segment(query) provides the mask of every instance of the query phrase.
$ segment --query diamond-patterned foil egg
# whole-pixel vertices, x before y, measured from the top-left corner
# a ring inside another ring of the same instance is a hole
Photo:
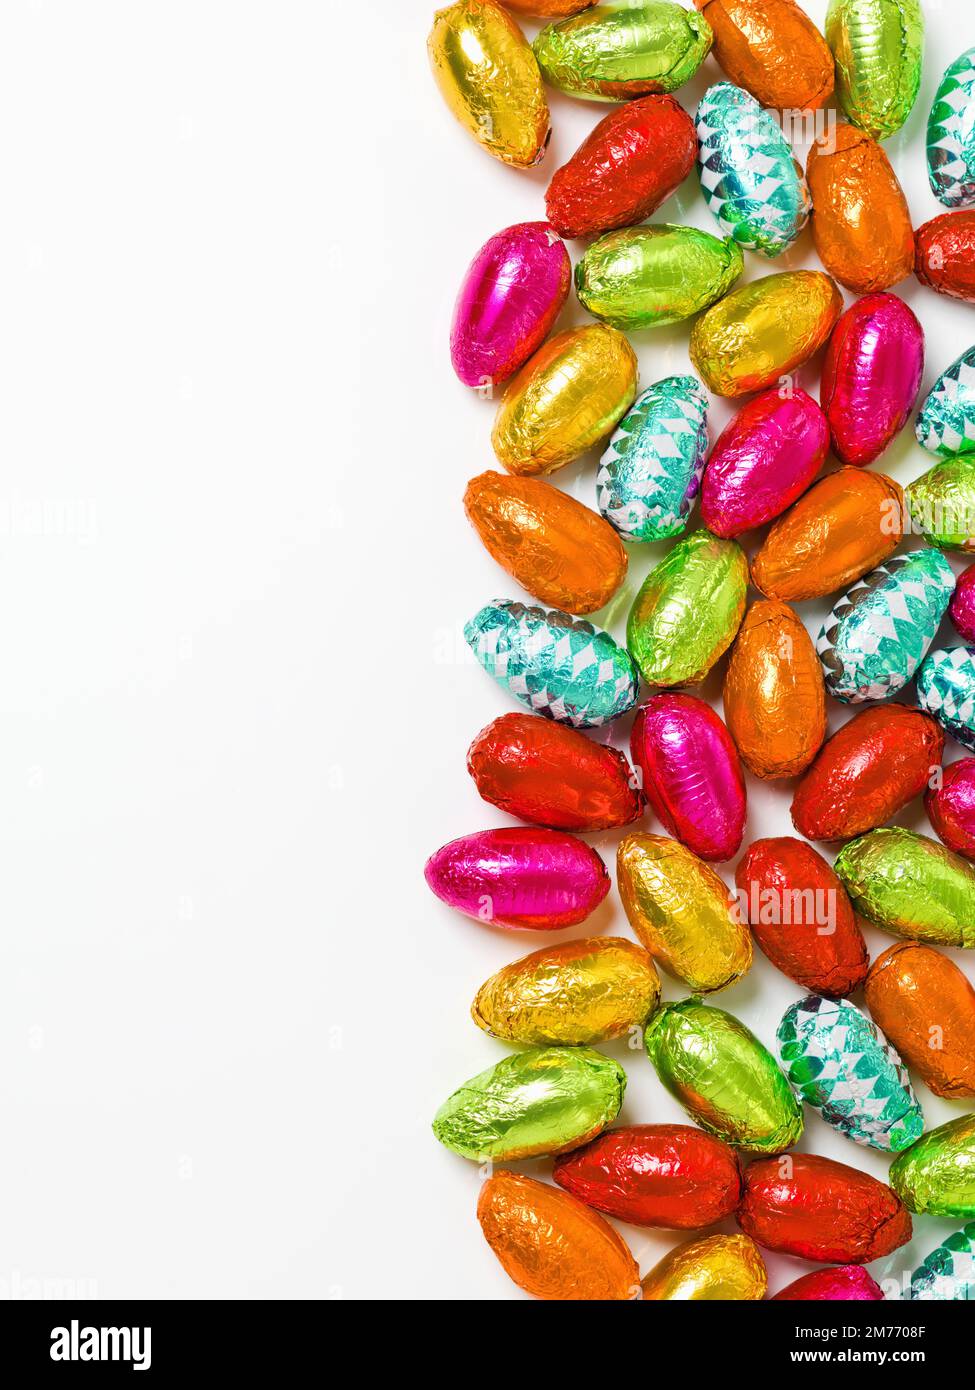
[[[910,1211],[940,1217],[956,1217],[967,1221],[975,1217],[975,1112],[946,1123],[926,1133],[914,1146],[897,1156],[890,1168],[891,1186]]]
[[[939,462],[905,489],[905,500],[916,527],[929,543],[941,549],[970,552],[975,551],[975,456],[963,455]]]
[[[694,75],[713,43],[710,27],[702,17],[669,0],[612,0],[541,30],[532,47],[546,82],[571,96],[600,101],[619,101],[648,94],[673,92]]]
[[[761,1301],[767,1288],[767,1271],[759,1249],[748,1236],[719,1234],[690,1241],[673,1249],[646,1274],[641,1283],[643,1301]]]
[[[884,139],[899,130],[908,117],[916,99],[920,83],[923,49],[924,22],[919,0],[830,0],[825,23],[825,36],[836,63],[836,96],[848,119],[877,139]]]
[[[951,597],[955,581],[950,565],[936,549],[922,549],[892,558],[855,584],[835,605],[820,631],[815,645],[824,669],[826,688],[835,698],[850,703],[884,699],[900,690],[913,676],[929,648]]]
[[[915,425],[915,431],[918,442],[931,453],[945,458],[975,452],[975,345],[959,356],[940,376],[924,400]]]
[[[653,541],[683,533],[701,482],[708,446],[707,418],[708,402],[700,382],[693,376],[671,376],[657,382],[643,392],[617,428],[601,458],[596,478],[597,503],[601,514],[629,541]]]
[[[975,1221],[949,1236],[928,1255],[913,1273],[908,1296],[911,1300],[922,1301],[946,1300],[975,1302]]]
[[[811,994],[789,1006],[775,1034],[784,1071],[802,1099],[819,1113],[828,1124],[857,1143],[885,1151],[899,1152],[920,1138],[925,1122],[906,1067],[875,1024],[850,1002]]]
[[[857,911],[869,923],[898,936],[942,946],[975,948],[975,870],[970,863],[930,838],[900,827],[877,828],[845,845],[834,862],[834,870],[846,889]]]
[[[923,708],[936,718],[946,732],[967,748],[975,750],[975,646],[956,646],[933,650],[922,665],[917,681],[918,699]]]
[[[956,1099],[975,1096],[975,989],[955,963],[933,947],[917,942],[898,942],[875,959],[865,982],[865,998],[871,1015],[908,1066],[915,1071],[934,1094]]]
[[[935,217],[918,228],[915,234],[915,273],[920,283],[943,295],[969,303],[975,303],[975,209],[962,209]]]
[[[639,675],[629,655],[606,631],[558,610],[549,610],[511,600],[500,600],[484,606],[465,626],[464,635],[483,668],[531,711],[579,727],[597,727],[618,717],[635,705],[639,690]]]
[[[932,826],[939,838],[949,849],[970,859],[975,859],[975,757],[958,759],[943,769],[940,786],[931,786],[925,794],[925,808]]]
[[[936,198],[949,208],[963,208],[975,203],[975,48],[969,48],[947,67],[933,101],[927,124],[927,161],[930,186]]]
[[[746,92],[726,81],[710,86],[699,104],[696,117],[698,173],[704,198],[723,231],[739,245],[773,258],[789,247],[806,225],[812,206],[806,180],[777,122]]]
[[[794,0],[694,0],[696,8],[704,14],[714,33],[713,56],[731,81],[751,94],[762,107],[779,111],[815,111],[831,97],[834,84],[834,60],[820,31]]]
[[[924,364],[924,337],[921,325],[909,307],[894,294],[881,293],[864,295],[840,316],[825,353],[819,397],[829,424],[835,455],[846,464],[864,466],[879,458],[905,425],[917,400]]]
[[[615,327],[630,330],[673,324],[698,313],[719,300],[743,272],[743,254],[734,242],[722,240],[694,227],[664,224],[622,228],[605,235],[591,245],[575,268],[575,283],[579,301],[595,317]]]

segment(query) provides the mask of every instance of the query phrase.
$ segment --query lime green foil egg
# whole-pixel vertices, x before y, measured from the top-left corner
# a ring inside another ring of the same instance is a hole
[[[833,865],[857,911],[871,923],[898,936],[949,947],[975,948],[975,869],[967,861],[933,839],[903,828],[891,827],[874,830],[845,844]]]
[[[746,1026],[729,1013],[693,998],[662,1006],[651,1019],[644,1034],[647,1053],[661,1081],[700,1127],[742,1150],[762,1154],[778,1154],[795,1144],[804,1132],[801,1105],[772,1055]]]
[[[879,141],[900,130],[909,115],[919,91],[923,53],[924,23],[919,0],[829,0],[824,33],[835,60],[836,98],[850,121]]]
[[[596,101],[619,101],[648,94],[672,92],[689,80],[700,66],[714,41],[710,26],[702,15],[669,0],[617,0],[588,9],[543,29],[532,46],[543,76],[550,85],[570,95]]]
[[[975,552],[975,455],[966,455],[939,462],[905,489],[905,497],[912,519],[929,543],[941,549]]]
[[[574,270],[578,299],[593,316],[620,329],[640,329],[679,322],[702,311],[725,295],[743,272],[743,254],[736,243],[688,226],[660,224],[615,230],[593,242]]]
[[[911,1147],[899,1155],[890,1168],[890,1184],[909,1210],[919,1214],[966,1219],[975,1218],[975,1112],[948,1122],[928,1132]]]

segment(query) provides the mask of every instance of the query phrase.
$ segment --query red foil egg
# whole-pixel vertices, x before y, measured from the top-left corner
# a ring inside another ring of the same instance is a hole
[[[883,1290],[865,1269],[858,1265],[845,1265],[832,1268],[824,1268],[802,1276],[776,1294],[771,1301],[880,1301],[884,1299]]]
[[[975,859],[975,757],[967,757],[953,762],[942,770],[941,786],[929,788],[925,795],[925,808],[934,831],[945,845],[955,852],[969,858]]]
[[[945,213],[923,224],[915,233],[915,272],[919,281],[939,293],[970,303],[975,303],[975,209],[970,208]]]

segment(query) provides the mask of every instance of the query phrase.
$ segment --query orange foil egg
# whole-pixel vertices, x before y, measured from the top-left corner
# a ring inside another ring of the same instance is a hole
[[[791,509],[773,525],[752,564],[752,583],[766,596],[792,603],[825,595],[843,589],[890,557],[903,535],[903,490],[886,475],[846,466],[816,482]]]
[[[916,1071],[934,1094],[955,1099],[975,1096],[975,990],[965,975],[949,958],[928,944],[906,941],[892,946],[875,960],[865,980],[865,998],[872,1017],[909,1067]]]
[[[863,131],[841,122],[814,143],[807,160],[806,176],[814,207],[811,223],[816,250],[825,268],[848,289],[860,293],[889,289],[912,272],[914,264],[914,237],[909,209],[902,188],[882,147]]]
[[[810,764],[822,744],[826,729],[826,705],[822,669],[811,638],[795,611],[778,601],[758,600],[748,610],[733,647],[724,682],[723,698],[726,723],[744,764],[758,777],[770,779],[796,776]]]
[[[708,21],[714,34],[713,56],[731,81],[751,94],[764,107],[778,110],[814,111],[830,98],[834,87],[834,61],[823,35],[794,0],[694,0],[695,5]]]

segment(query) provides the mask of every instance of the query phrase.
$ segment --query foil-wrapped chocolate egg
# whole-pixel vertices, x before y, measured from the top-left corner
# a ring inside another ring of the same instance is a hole
[[[861,1265],[846,1265],[814,1271],[797,1279],[773,1296],[772,1301],[883,1301],[884,1295],[883,1290]]]
[[[937,719],[946,732],[967,748],[975,750],[975,646],[955,646],[933,650],[922,665],[917,681],[918,700],[922,707]]]
[[[687,1242],[673,1249],[646,1274],[641,1283],[643,1301],[680,1300],[759,1301],[764,1298],[767,1287],[767,1271],[758,1247],[747,1236],[718,1234]]]
[[[908,485],[905,491],[905,500],[915,527],[929,543],[945,550],[975,551],[975,456],[963,455],[956,458],[944,459]]]
[[[975,642],[975,565],[971,565],[957,578],[954,592],[949,607],[949,617],[960,635],[969,643]]]
[[[737,244],[773,259],[793,243],[808,220],[812,206],[805,178],[778,123],[749,93],[727,81],[712,85],[701,99],[696,116],[698,173],[704,198],[724,233]]]
[[[658,381],[643,392],[617,428],[601,458],[596,478],[597,502],[601,513],[627,541],[650,541],[683,533],[699,488],[708,447],[707,398],[699,381],[694,376],[674,376]]]
[[[925,795],[925,808],[932,826],[939,839],[951,850],[970,859],[975,859],[975,758],[961,758],[943,769],[939,785],[931,785]]]
[[[487,152],[503,162],[521,168],[531,167],[543,157],[550,135],[549,111],[537,62],[521,30],[508,13],[492,0],[458,0],[436,14],[428,42],[428,53],[437,85],[450,111]]]
[[[692,327],[688,355],[709,389],[720,396],[740,396],[771,386],[800,366],[826,342],[842,310],[842,298],[834,281],[822,272],[798,270],[765,276],[729,293],[699,317]]]
[[[975,1096],[975,989],[955,963],[933,947],[917,942],[898,942],[875,959],[866,978],[865,997],[870,1013],[906,1062],[936,1095],[957,1099]]]
[[[834,60],[820,31],[794,0],[693,0],[708,21],[714,34],[713,56],[730,81],[749,92],[762,107],[778,111],[815,111],[832,96],[834,81]]]
[[[846,889],[857,911],[869,923],[901,937],[951,947],[975,947],[975,870],[970,863],[932,839],[901,827],[877,828],[845,845],[834,862],[834,870]]]
[[[950,1300],[955,1301],[975,1301],[975,1223],[968,1223],[964,1228],[951,1234],[926,1257],[912,1275],[908,1296],[911,1300],[922,1301]]]
[[[949,208],[965,208],[975,203],[975,48],[969,48],[947,67],[938,86],[928,118],[926,142],[929,184],[936,198]]]
[[[935,217],[918,228],[915,234],[915,274],[920,283],[943,295],[969,303],[975,303],[975,209],[963,209]]]
[[[596,0],[501,0],[505,7],[514,12],[534,17],[563,18],[573,15],[592,6]]]
[[[915,425],[915,432],[918,442],[931,453],[946,458],[975,453],[975,346],[967,349],[942,373],[922,403]]]
[[[575,268],[575,285],[579,301],[594,317],[619,329],[633,330],[672,324],[697,314],[720,299],[743,272],[743,257],[737,245],[690,226],[657,224],[619,229],[602,236],[589,247]]]
[[[975,1217],[975,1113],[969,1113],[931,1130],[909,1149],[898,1155],[890,1169],[891,1186],[911,1212],[940,1217],[956,1217],[967,1221]]]
[[[922,69],[924,22],[919,0],[830,0],[825,21],[825,37],[836,61],[835,82],[837,101],[851,122],[877,139],[885,139],[903,126],[916,100]]]

